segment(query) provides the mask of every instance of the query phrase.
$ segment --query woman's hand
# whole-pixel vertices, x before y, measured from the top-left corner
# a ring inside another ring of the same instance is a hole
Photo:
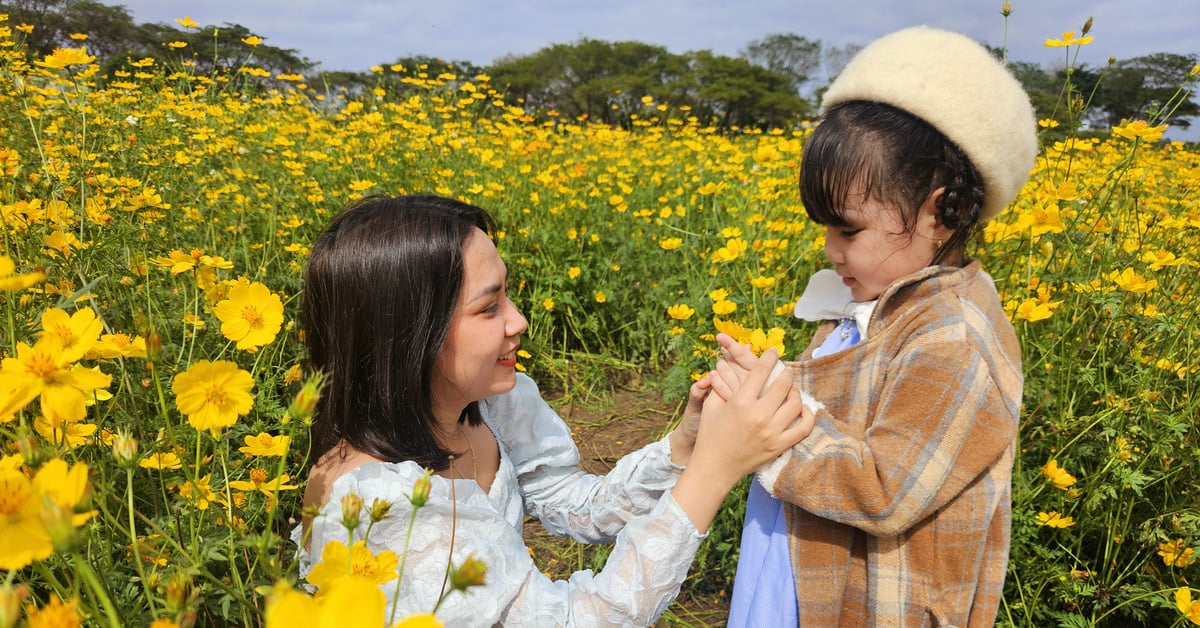
[[[704,400],[695,444],[690,462],[672,493],[698,530],[705,531],[728,491],[743,477],[803,439],[811,430],[816,416],[802,404],[800,393],[792,385],[791,370],[786,368],[768,385],[767,381],[778,361],[775,349],[769,349],[742,377],[727,363],[722,379],[728,374],[733,381],[723,383],[729,395],[728,400],[710,393]],[[715,390],[718,378],[712,377],[710,382]]]

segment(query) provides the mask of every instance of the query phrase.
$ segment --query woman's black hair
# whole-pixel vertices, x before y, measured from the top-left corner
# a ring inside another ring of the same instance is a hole
[[[966,243],[978,226],[984,199],[984,189],[981,177],[962,150],[929,123],[899,108],[873,101],[847,101],[831,107],[803,146],[800,174],[801,200],[810,218],[821,225],[848,226],[843,213],[851,196],[873,199],[897,209],[908,234],[914,227],[917,210],[938,187],[945,188],[938,206],[940,223],[954,232],[935,252],[932,263],[953,262],[962,258]]]
[[[373,195],[351,202],[331,222],[312,245],[304,280],[301,323],[308,352],[308,368],[325,373],[326,384],[319,403],[313,433],[315,454],[321,455],[342,441],[367,454],[390,463],[408,460],[440,471],[448,467],[451,454],[438,443],[432,393],[435,364],[444,344],[463,281],[463,243],[476,227],[491,235],[495,230],[495,220],[484,210],[458,201],[434,196],[398,196]],[[474,425],[481,421],[477,404],[471,403],[460,419]]]

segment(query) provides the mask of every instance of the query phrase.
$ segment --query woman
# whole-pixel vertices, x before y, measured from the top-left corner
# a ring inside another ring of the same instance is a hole
[[[772,351],[748,376],[738,395],[708,395],[710,376],[693,385],[682,425],[662,439],[624,457],[605,477],[584,474],[577,466],[579,456],[567,426],[542,399],[533,381],[515,371],[515,355],[527,323],[507,295],[507,270],[488,234],[495,226],[486,211],[457,201],[430,196],[371,197],[352,203],[334,219],[313,245],[305,280],[303,323],[311,368],[328,377],[313,431],[317,456],[305,495],[305,506],[320,506],[320,514],[292,533],[301,548],[301,576],[307,575],[325,543],[363,541],[371,551],[407,552],[402,580],[381,585],[398,617],[431,610],[442,595],[445,564],[474,556],[487,564],[486,584],[446,598],[437,613],[447,625],[650,625],[678,593],[695,552],[726,493],[742,477],[802,439],[813,423],[785,376],[764,387],[776,359]],[[586,542],[616,542],[603,571],[579,571],[564,581],[553,581],[537,570],[520,531],[525,514],[538,517],[547,530]],[[408,537],[412,488],[427,467],[434,470],[429,498],[416,514],[412,535]],[[363,500],[358,516],[344,517],[344,500],[350,494]],[[373,523],[368,512],[374,502],[391,504],[386,517]]]

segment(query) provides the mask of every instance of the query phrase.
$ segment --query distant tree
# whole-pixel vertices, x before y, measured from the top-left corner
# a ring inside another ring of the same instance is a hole
[[[696,109],[697,115],[714,119],[718,127],[727,130],[738,128],[767,128],[787,126],[808,113],[808,103],[793,92],[789,78],[750,63],[744,59],[715,55],[708,51],[691,53],[691,60],[698,87]]]
[[[788,79],[792,91],[798,93],[802,85],[814,78],[813,74],[818,70],[821,64],[822,45],[820,41],[814,41],[795,34],[772,34],[762,39],[753,41],[741,52],[741,56],[753,64],[770,70]]]
[[[1163,109],[1176,93],[1198,61],[1197,54],[1157,53],[1114,62],[1103,72],[1092,105],[1102,112],[1101,122],[1109,126],[1120,124],[1123,120],[1146,119],[1166,113]],[[1188,117],[1200,115],[1200,109],[1192,93],[1180,103],[1169,123],[1184,128],[1191,126]]]

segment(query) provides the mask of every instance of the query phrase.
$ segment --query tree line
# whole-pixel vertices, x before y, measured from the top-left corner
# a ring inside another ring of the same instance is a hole
[[[165,63],[187,61],[199,72],[230,72],[248,62],[273,74],[300,74],[323,89],[361,91],[382,83],[398,93],[414,89],[403,80],[406,76],[451,74],[464,81],[486,73],[495,87],[533,113],[556,112],[560,119],[583,119],[624,127],[646,114],[645,99],[689,110],[690,114],[723,130],[787,128],[813,116],[821,93],[859,48],[853,45],[838,47],[795,34],[775,34],[751,42],[735,57],[704,50],[675,54],[663,47],[635,41],[615,42],[584,38],[570,44],[553,44],[527,56],[508,55],[487,66],[422,56],[401,57],[378,65],[399,70],[378,74],[368,71],[323,71],[296,50],[261,44],[249,48],[243,41],[255,34],[239,24],[187,28],[170,24],[136,24],[126,7],[87,0],[6,0],[0,3],[0,12],[9,14],[9,25],[33,24],[22,42],[29,56],[38,58],[60,47],[80,47],[73,35],[86,34],[85,46],[100,58],[103,76],[148,56]],[[1029,93],[1039,118],[1055,119],[1067,125],[1089,125],[1103,130],[1124,120],[1154,118],[1187,79],[1200,58],[1197,54],[1156,53],[1123,60],[1113,59],[1104,67],[1045,68],[1033,63],[1009,60],[1008,64]],[[1169,123],[1186,128],[1200,111],[1192,93],[1174,111]],[[187,46],[171,48],[168,42],[185,42]]]

